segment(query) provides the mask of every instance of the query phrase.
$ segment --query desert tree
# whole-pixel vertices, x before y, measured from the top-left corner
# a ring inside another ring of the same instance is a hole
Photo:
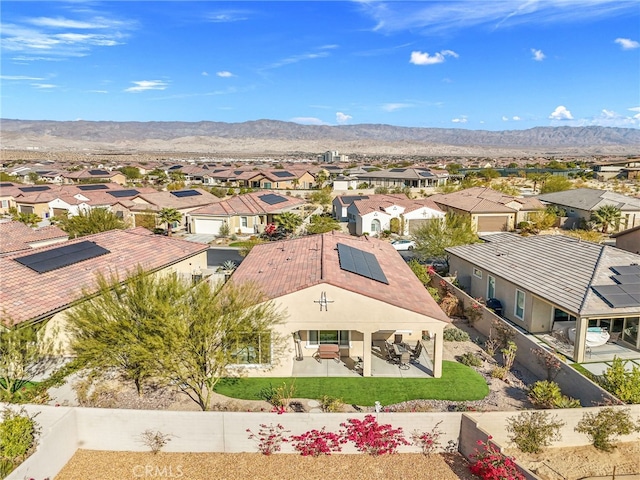
[[[184,288],[175,275],[168,275],[164,277],[149,275],[138,266],[123,283],[115,274],[110,276],[98,275],[96,280],[97,292],[87,290],[83,301],[66,312],[71,340],[71,346],[77,357],[79,364],[91,371],[99,373],[108,370],[114,370],[124,378],[133,381],[140,396],[142,392],[144,383],[154,376],[154,346],[159,340],[159,324],[175,313],[174,298],[183,294]]]
[[[167,228],[168,236],[171,236],[173,223],[182,221],[182,214],[177,209],[173,208],[166,207],[166,208],[161,209],[158,215],[159,220],[163,223],[167,223]]]
[[[274,216],[275,223],[283,229],[287,233],[292,233],[302,224],[303,220],[301,216],[295,213],[291,212],[284,212]]]
[[[278,333],[276,327],[284,320],[284,313],[279,311],[273,302],[266,300],[260,290],[251,283],[237,284],[232,280],[224,284],[212,285],[205,281],[200,282],[188,289],[176,302],[179,312],[162,325],[161,344],[157,345],[156,354],[158,370],[165,381],[176,386],[197,404],[204,411],[210,408],[211,395],[220,378],[243,374],[243,364],[258,364],[269,365],[276,361],[285,345],[285,337]]]
[[[306,227],[306,232],[309,234],[316,234],[325,233],[336,230],[340,230],[340,226],[339,222],[331,217],[322,215],[312,215],[309,223]]]
[[[453,213],[447,213],[444,218],[434,218],[423,224],[414,231],[413,236],[416,246],[416,250],[419,255],[424,258],[439,259],[447,260],[446,248],[456,246],[477,243],[479,240],[477,235],[472,228],[471,221],[469,217]]]
[[[123,229],[127,228],[126,222],[118,217],[115,213],[106,208],[94,208],[86,210],[80,210],[77,215],[70,215],[58,217],[54,217],[54,223],[60,228],[68,234],[70,238],[75,238],[116,229]]]
[[[10,400],[16,392],[31,382],[36,377],[44,373],[51,364],[52,356],[54,352],[54,345],[51,337],[46,337],[43,325],[14,325],[10,319],[3,319],[0,323],[0,390],[4,398]]]

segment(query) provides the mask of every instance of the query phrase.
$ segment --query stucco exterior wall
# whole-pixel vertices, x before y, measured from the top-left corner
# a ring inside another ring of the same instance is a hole
[[[640,229],[627,233],[616,238],[616,247],[633,253],[640,253]],[[640,215],[637,215],[639,224],[640,222]]]
[[[404,339],[408,341],[416,341],[420,339],[423,331],[428,331],[433,335],[441,335],[446,323],[363,295],[358,294],[327,284],[320,284],[286,295],[275,300],[276,304],[287,314],[287,320],[277,330],[286,340],[286,347],[278,363],[269,368],[251,367],[247,369],[248,376],[291,376],[295,359],[295,346],[292,333],[299,331],[316,330],[353,330],[359,332],[388,332],[379,335],[389,339],[396,330],[403,330]],[[352,339],[350,347],[341,349],[341,355],[353,357],[362,356],[364,351],[364,338],[356,335]],[[305,341],[302,346],[303,356],[312,356],[318,347],[308,346]],[[320,310],[319,300],[322,292],[326,292],[326,297],[329,302],[327,310]]]

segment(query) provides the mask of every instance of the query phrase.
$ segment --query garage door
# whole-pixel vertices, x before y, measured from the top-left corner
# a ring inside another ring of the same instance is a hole
[[[408,220],[408,225],[409,233],[412,234],[419,228],[424,225],[431,221],[433,219],[411,219],[413,220]]]
[[[508,224],[509,216],[482,216],[478,218],[478,223],[477,232],[493,232],[506,231],[508,228]]]
[[[222,220],[212,219],[194,219],[194,227],[195,231],[191,233],[200,234],[212,234],[217,235],[223,222]]]

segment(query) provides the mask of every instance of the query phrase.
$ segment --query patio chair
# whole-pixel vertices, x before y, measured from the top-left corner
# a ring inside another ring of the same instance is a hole
[[[399,368],[402,370],[408,370],[410,367],[411,355],[409,351],[408,351],[401,353],[399,360]]]
[[[416,346],[411,353],[410,357],[413,362],[419,363],[419,359],[423,349],[422,341],[421,343],[419,340]]]
[[[392,345],[387,342],[386,341],[383,345],[383,353],[389,362],[394,364],[399,362],[399,357],[395,352]]]

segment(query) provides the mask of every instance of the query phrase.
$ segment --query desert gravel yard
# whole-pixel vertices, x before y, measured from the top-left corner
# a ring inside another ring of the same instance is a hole
[[[161,452],[156,455],[146,452],[117,452],[78,450],[71,460],[55,478],[55,480],[85,480],[93,477],[102,480],[134,480],[142,478],[196,480],[236,480],[240,478],[255,480],[323,480],[328,479],[371,480],[395,478],[406,480],[442,480],[473,479],[477,478],[469,473],[466,460],[459,454],[424,455],[420,454],[399,454],[374,457],[362,454],[349,454],[325,456],[314,458],[291,454],[279,454],[267,456],[256,453],[222,454],[218,453],[171,453]]]

